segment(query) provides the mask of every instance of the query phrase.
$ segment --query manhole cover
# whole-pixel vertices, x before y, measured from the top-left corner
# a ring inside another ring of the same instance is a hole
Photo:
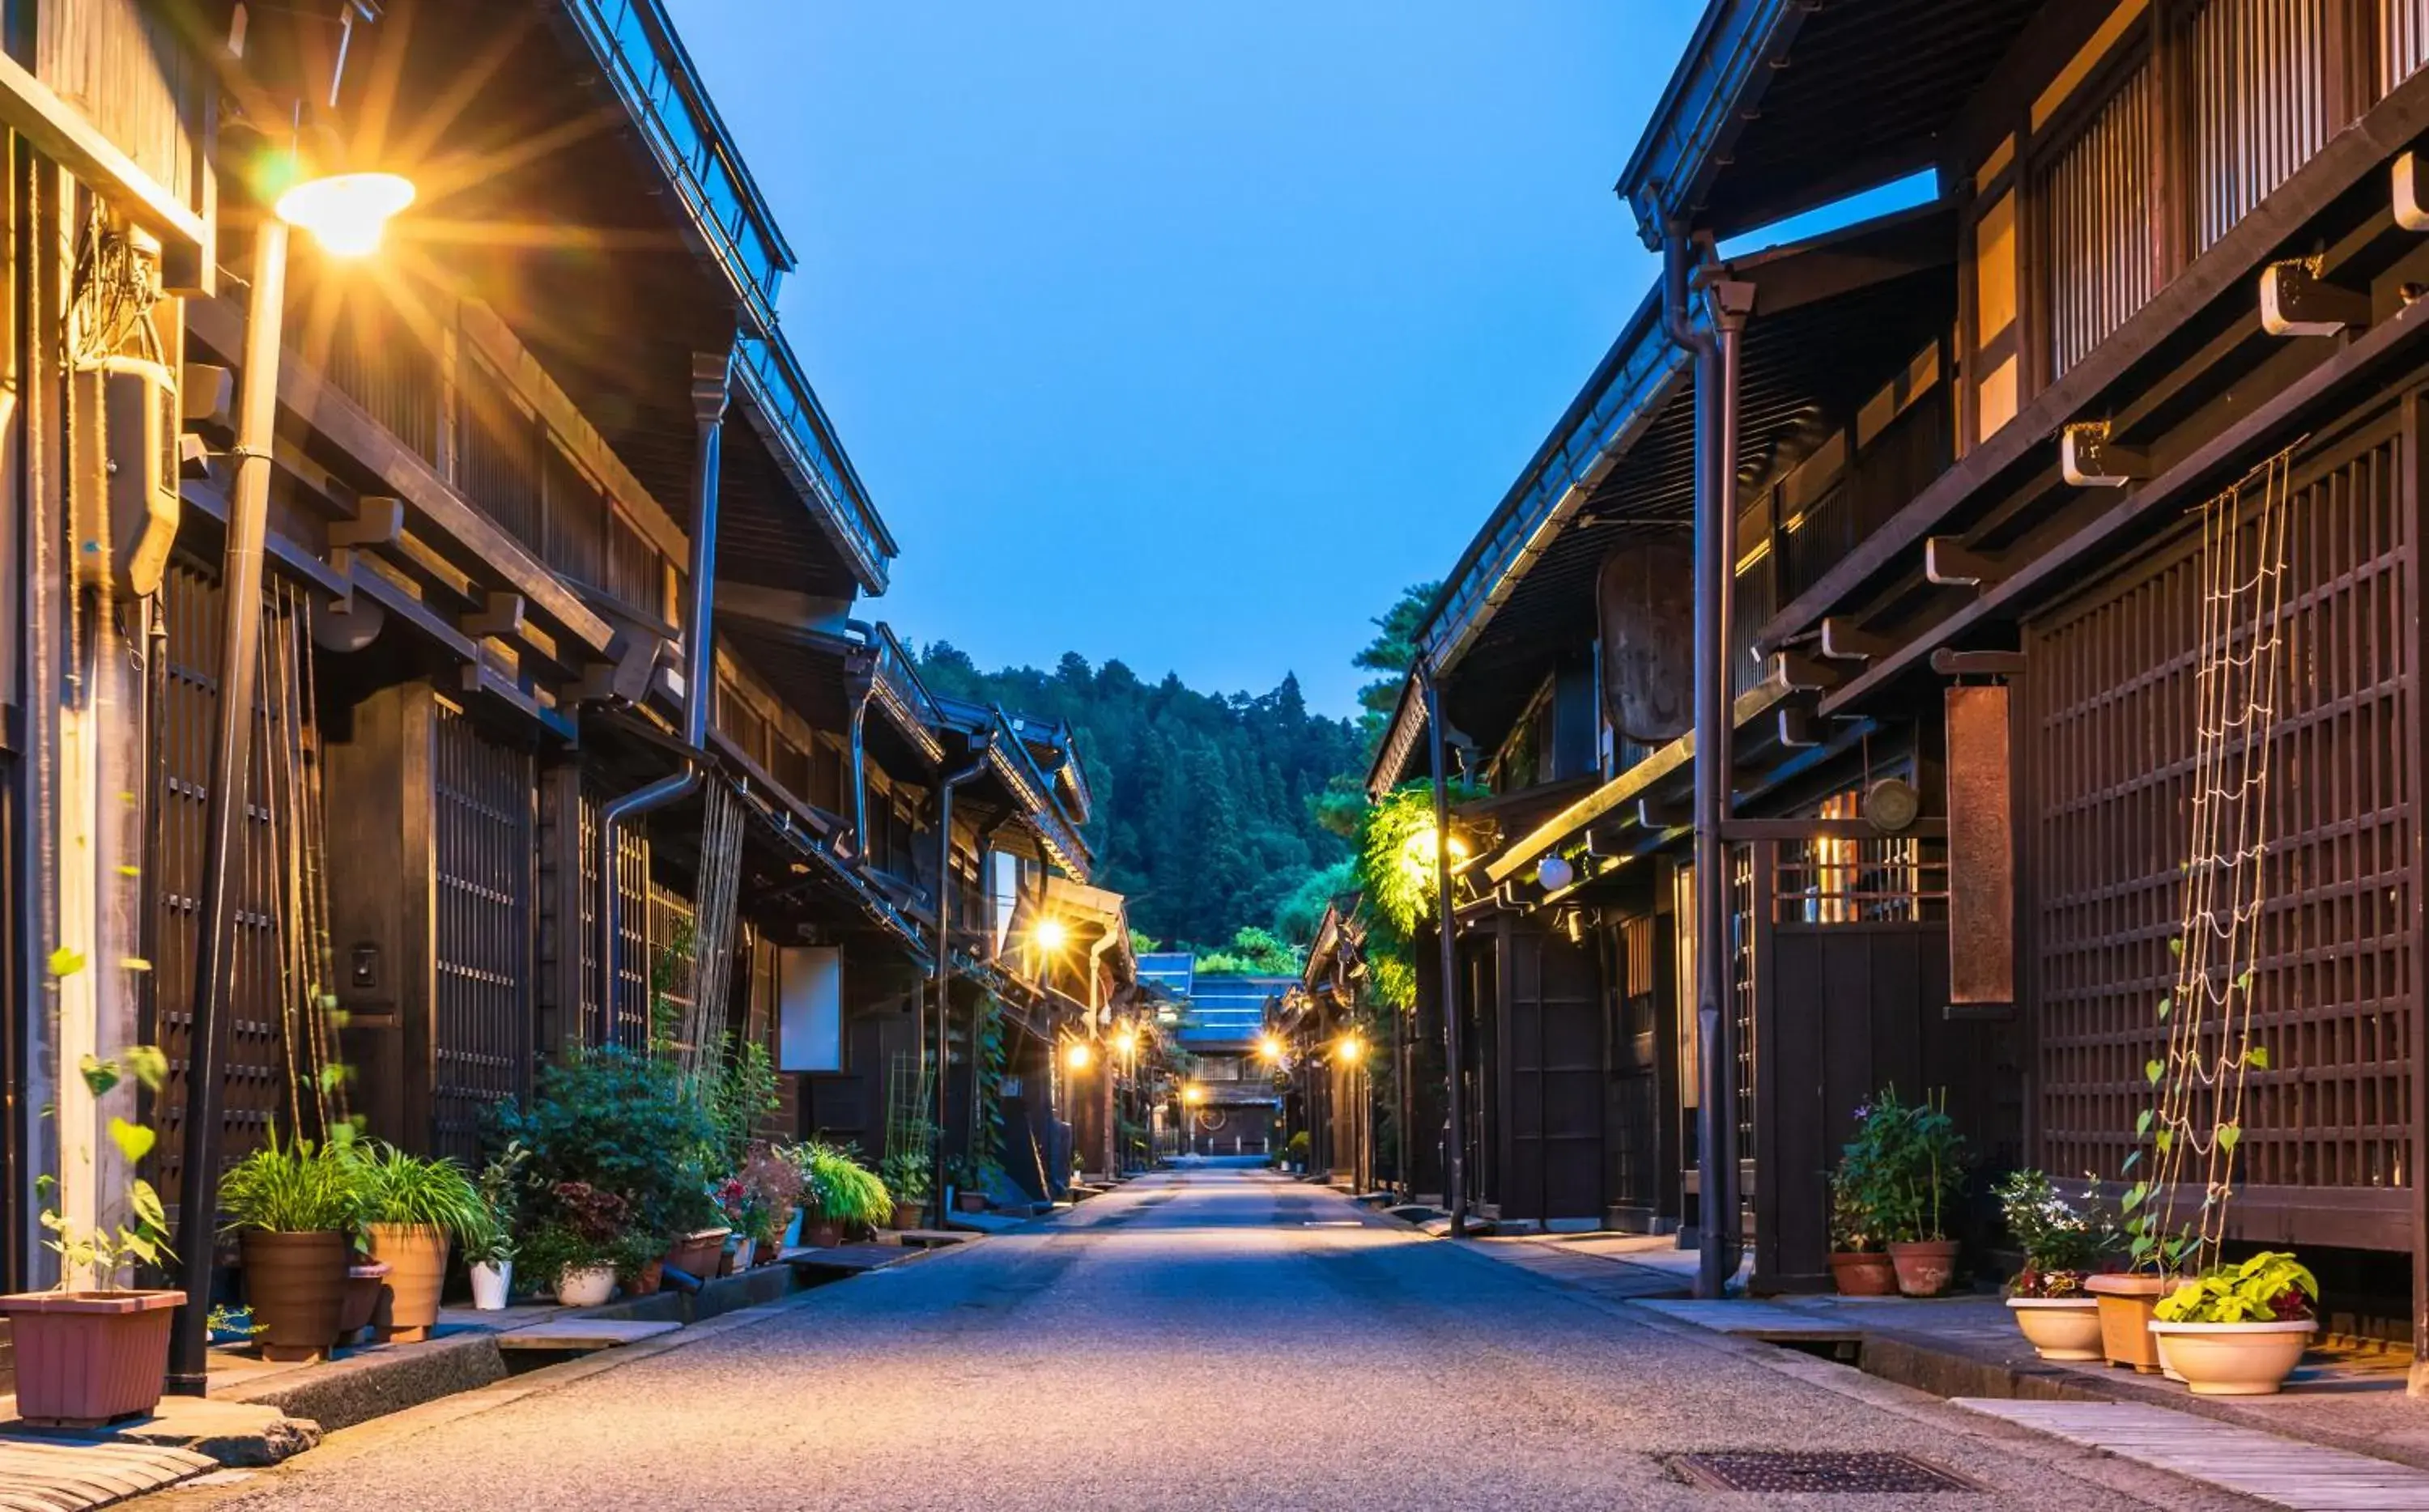
[[[1970,1492],[1981,1489],[1975,1483],[1919,1459],[1903,1454],[1861,1452],[1724,1452],[1674,1455],[1670,1463],[1694,1485],[1726,1491],[1837,1493]]]

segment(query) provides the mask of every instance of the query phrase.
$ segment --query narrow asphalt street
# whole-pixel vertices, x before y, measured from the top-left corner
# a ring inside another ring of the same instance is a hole
[[[304,1509],[772,1508],[1717,1508],[1760,1505],[2086,1508],[2245,1506],[2177,1481],[1997,1427],[1859,1373],[1755,1345],[1721,1345],[1368,1216],[1337,1195],[1262,1171],[1203,1170],[1142,1178],[1049,1224],[817,1290],[771,1319],[612,1369],[530,1376],[339,1434],[284,1470],[144,1504]],[[1978,1480],[1991,1493],[1759,1498],[1689,1487],[1662,1457],[1684,1450],[1857,1449],[1909,1453]]]

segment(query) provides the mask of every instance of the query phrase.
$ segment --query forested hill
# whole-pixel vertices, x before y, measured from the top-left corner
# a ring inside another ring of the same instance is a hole
[[[935,642],[920,657],[920,673],[933,690],[1066,723],[1075,731],[1096,804],[1086,835],[1096,854],[1099,884],[1127,895],[1132,928],[1171,947],[1221,945],[1245,926],[1264,927],[1284,913],[1295,894],[1312,897],[1327,886],[1320,875],[1347,860],[1347,843],[1318,825],[1310,801],[1333,776],[1359,768],[1365,743],[1356,723],[1310,714],[1294,677],[1263,696],[1208,694],[1188,688],[1173,674],[1150,684],[1116,659],[1097,667],[1069,652],[1050,673],[1027,666],[982,673],[965,651]]]

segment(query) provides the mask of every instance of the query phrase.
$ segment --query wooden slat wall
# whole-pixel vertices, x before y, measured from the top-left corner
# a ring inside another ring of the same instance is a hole
[[[207,70],[177,41],[176,28],[161,8],[140,0],[70,0],[35,7],[34,74],[161,186],[189,205],[195,204],[194,158],[184,122],[198,118]]]
[[[603,797],[586,786],[580,802],[582,886],[581,928],[582,1043],[594,1047],[613,1043],[637,1046],[647,1039],[649,974],[649,847],[646,838],[629,825],[620,831],[616,873],[620,893],[618,976],[613,1005],[601,1002],[598,943],[603,896],[599,868]]]
[[[2382,94],[2393,90],[2429,61],[2429,0],[2379,0],[2378,36],[2379,87]]]
[[[2046,287],[2048,378],[2063,374],[2145,304],[2154,291],[2155,237],[2151,181],[2156,89],[2151,66],[2139,66],[2090,120],[2078,137],[2049,161],[2041,175],[2039,197],[2047,238]]]
[[[2211,0],[2194,16],[2189,30],[2190,86],[2196,254],[2210,247],[2323,145],[2330,132],[2326,51],[2329,0]]]
[[[2422,1007],[2412,937],[2421,754],[2405,743],[2416,682],[2406,587],[2418,505],[2393,419],[2377,422],[2296,471],[2281,626],[2293,651],[2276,731],[2256,980],[2255,1037],[2272,1052],[2271,1069],[2251,1072],[2236,1208],[2247,1228],[2278,1241],[2408,1245],[2409,1222],[2329,1203],[2265,1198],[2297,1189],[2383,1192],[2411,1185],[2411,1074]],[[2175,978],[2168,943],[2177,930],[2189,791],[2200,571],[2197,542],[2181,542],[2028,628],[2026,685],[2040,1017],[2040,1162],[2052,1170],[2116,1174],[2149,1093],[2140,1068],[2162,1042],[2155,1005]],[[2333,1218],[2345,1225],[2327,1237],[2314,1225]]]

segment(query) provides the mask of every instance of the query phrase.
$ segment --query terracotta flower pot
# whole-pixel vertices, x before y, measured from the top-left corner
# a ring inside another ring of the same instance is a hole
[[[246,1293],[257,1331],[256,1338],[263,1359],[296,1363],[325,1357],[335,1338],[344,1302],[351,1251],[344,1233],[335,1230],[283,1233],[246,1229],[240,1239]]]
[[[0,1314],[10,1319],[17,1409],[23,1421],[41,1426],[91,1427],[152,1412],[162,1395],[172,1322],[186,1294],[176,1290],[107,1292],[41,1292],[0,1296]]]
[[[2013,1297],[2006,1302],[2024,1338],[2043,1359],[2062,1361],[2095,1361],[2104,1358],[2098,1300],[2089,1297],[2036,1298]]]
[[[899,1200],[894,1204],[889,1219],[889,1227],[899,1231],[917,1229],[921,1225],[923,1210],[921,1204]]]
[[[1891,1257],[1885,1252],[1833,1252],[1829,1257],[1830,1268],[1840,1294],[1855,1296],[1887,1296],[1896,1294],[1897,1277]]]
[[[1954,1275],[1959,1246],[1957,1241],[1892,1241],[1888,1247],[1895,1270],[1898,1291],[1908,1297],[1933,1297],[1946,1290]]]
[[[811,1216],[804,1224],[804,1243],[811,1248],[837,1248],[844,1243],[845,1225],[841,1220]]]
[[[388,1304],[374,1323],[381,1339],[403,1342],[425,1339],[438,1320],[441,1291],[450,1252],[450,1240],[444,1230],[428,1225],[373,1224],[367,1226],[372,1256],[390,1264]]]
[[[2163,1368],[2196,1394],[2236,1396],[2275,1394],[2301,1359],[2318,1325],[2311,1319],[2282,1322],[2220,1323],[2153,1322],[2148,1325]]]
[[[355,1343],[361,1333],[371,1326],[377,1312],[391,1267],[387,1262],[374,1260],[367,1263],[351,1265],[348,1270],[343,1302],[335,1342],[339,1345]]]
[[[977,1213],[985,1211],[988,1205],[984,1192],[968,1191],[957,1191],[955,1194],[956,1210],[967,1213]]]
[[[665,1261],[663,1257],[647,1262],[633,1274],[625,1278],[624,1283],[628,1295],[638,1296],[656,1294],[662,1288],[662,1274]]]
[[[2157,1373],[2162,1366],[2150,1330],[2154,1308],[2173,1285],[2167,1278],[2140,1273],[2094,1275],[2085,1283],[2097,1301],[2104,1356],[2111,1366],[2128,1366],[2142,1373]]]
[[[662,1264],[682,1270],[695,1277],[705,1279],[718,1275],[725,1240],[732,1231],[728,1228],[702,1229],[678,1239],[662,1257]]]

